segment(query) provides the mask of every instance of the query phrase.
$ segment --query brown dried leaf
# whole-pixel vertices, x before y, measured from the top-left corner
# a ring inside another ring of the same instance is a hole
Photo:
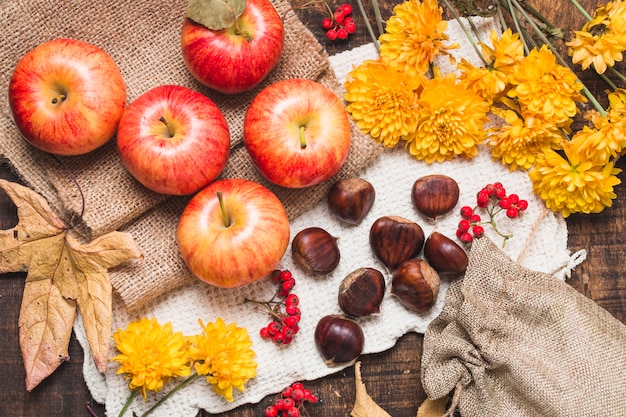
[[[214,30],[222,30],[230,27],[235,23],[237,18],[242,15],[246,7],[246,0],[189,0],[185,12],[185,16],[195,22],[203,25],[209,29]]]
[[[425,401],[419,406],[417,413],[417,417],[442,417],[447,411],[446,405],[449,400],[449,396],[445,396],[435,400],[426,397]]]
[[[111,307],[112,290],[107,270],[124,262],[129,259],[142,257],[141,253],[130,234],[115,232],[105,235],[87,244],[82,244],[68,233],[65,226],[43,198],[28,188],[5,180],[0,180],[0,188],[4,189],[17,207],[18,223],[14,228],[0,231],[0,273],[20,271],[28,271],[19,319],[20,341],[26,372],[26,388],[30,391],[67,359],[67,351],[77,306],[81,312],[91,350],[98,369],[105,372],[111,331]]]
[[[353,409],[350,414],[353,417],[392,417],[388,413],[377,404],[369,395],[366,390],[365,384],[362,381],[360,367],[362,362],[355,362],[355,372],[356,394],[355,403]]]

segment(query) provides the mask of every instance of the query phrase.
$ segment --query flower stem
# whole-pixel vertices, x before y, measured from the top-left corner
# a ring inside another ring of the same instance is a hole
[[[382,23],[382,16],[381,14],[379,5],[377,0],[372,0],[372,5],[374,12],[375,21],[379,32],[379,35],[384,33],[384,29]]]
[[[191,375],[181,382],[157,402],[147,411],[141,417],[145,417],[152,413],[153,411],[170,397],[178,391],[183,388],[187,385],[199,378],[200,375],[196,372]]]
[[[604,73],[602,74],[598,74],[609,86],[612,90],[616,90],[617,88],[617,87]]]
[[[125,413],[129,407],[132,402],[134,398],[138,393],[138,390],[133,390],[127,399],[122,409],[118,415],[118,417],[122,417]]]
[[[465,35],[471,44],[474,50],[479,57],[482,61],[485,66],[487,66],[491,63],[488,63],[482,53],[478,47],[474,38],[469,32],[456,11],[451,5],[448,0],[444,0],[445,4],[448,9],[453,15],[455,19],[459,25],[462,29]]]
[[[356,0],[363,18],[366,25],[367,30],[370,36],[377,51],[380,51],[380,47],[377,36],[376,36],[370,23],[368,17],[366,13],[363,5],[362,0]]]
[[[571,2],[578,10],[588,21],[592,20],[592,17],[588,13],[580,4],[577,0],[570,0]]]
[[[618,71],[613,67],[608,67],[609,70],[623,82],[626,82],[626,76],[620,72]],[[614,88],[617,89],[617,87]]]

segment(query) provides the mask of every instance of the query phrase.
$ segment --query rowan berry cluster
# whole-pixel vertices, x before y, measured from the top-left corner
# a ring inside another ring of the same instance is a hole
[[[508,218],[516,218],[522,212],[528,208],[528,201],[520,198],[518,195],[513,193],[508,195],[502,183],[496,182],[492,184],[488,184],[479,191],[476,196],[476,207],[464,206],[460,209],[460,214],[462,218],[458,225],[456,233],[457,237],[464,243],[470,243],[474,238],[478,238],[484,235],[485,230],[483,224],[491,224],[496,232],[506,240],[513,236],[510,234],[505,234],[500,232],[494,219],[497,214],[504,210]],[[485,222],[482,221],[481,216],[476,212],[480,209],[484,209],[489,216],[489,220]]]
[[[281,393],[280,398],[275,401],[273,405],[268,406],[265,410],[265,417],[291,417],[308,416],[305,407],[305,403],[310,403],[314,404],[319,402],[319,398],[317,394],[312,393],[310,389],[304,388],[303,384],[299,382],[295,382],[290,386],[286,387]]]
[[[348,38],[350,34],[356,33],[356,25],[352,16],[352,5],[343,2],[332,14],[332,17],[327,17],[322,20],[322,26],[326,31],[326,36],[329,40],[333,41],[337,39],[344,40]]]
[[[291,292],[296,283],[295,279],[290,271],[286,270],[273,270],[270,276],[273,282],[277,283],[279,287],[273,297],[268,301],[261,301],[246,299],[245,302],[258,304],[264,306],[272,319],[269,324],[260,330],[260,334],[262,338],[270,340],[279,345],[288,345],[293,341],[293,337],[298,333],[301,316],[301,311],[299,307],[299,298],[296,294]]]

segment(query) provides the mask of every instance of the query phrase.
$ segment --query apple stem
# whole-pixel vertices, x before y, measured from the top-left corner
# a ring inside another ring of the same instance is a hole
[[[170,138],[174,137],[175,133],[173,128],[172,127],[162,115],[159,119],[159,121],[163,123],[166,127]]]
[[[244,37],[245,40],[249,43],[251,43],[253,40],[253,36],[247,31],[241,31],[238,27],[235,31],[235,33],[236,35]]]
[[[60,94],[56,96],[52,99],[52,104],[56,104],[62,102],[67,98],[66,94]]]
[[[305,126],[300,126],[299,130],[300,136],[300,145],[301,149],[305,149],[307,146],[307,144],[305,138]]]
[[[230,219],[226,211],[226,209],[222,194],[221,192],[216,192],[219,203],[225,227],[230,227],[231,223]]]

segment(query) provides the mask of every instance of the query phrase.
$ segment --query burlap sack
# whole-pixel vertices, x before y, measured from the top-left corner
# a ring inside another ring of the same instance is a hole
[[[271,185],[261,177],[253,165],[242,142],[242,122],[249,102],[264,87],[281,79],[301,77],[315,80],[338,92],[340,87],[320,44],[299,20],[286,0],[274,0],[273,4],[285,21],[285,48],[280,64],[259,87],[247,93],[231,96],[216,93],[202,86],[193,78],[185,67],[180,49],[180,32],[186,1],[80,0],[5,0],[0,3],[0,19],[3,29],[0,51],[0,89],[2,96],[0,111],[0,154],[12,167],[24,183],[45,197],[67,222],[75,222],[82,209],[81,195],[72,179],[74,175],[84,195],[86,204],[84,215],[75,229],[86,240],[113,230],[128,230],[133,234],[145,255],[144,259],[114,271],[111,276],[112,284],[132,310],[162,293],[182,285],[191,279],[178,254],[174,239],[175,224],[187,198],[173,198],[151,192],[143,187],[130,176],[121,163],[113,140],[102,148],[84,156],[55,158],[34,148],[21,139],[11,117],[6,93],[11,74],[20,57],[42,42],[59,37],[75,38],[95,44],[109,53],[118,64],[126,83],[129,103],[147,90],[161,84],[175,84],[192,88],[210,97],[226,115],[231,135],[231,156],[222,177],[242,177],[260,182],[275,192],[285,205],[290,218],[294,218],[319,201],[335,179],[352,175],[370,163],[382,150],[352,125],[352,147],[347,163],[336,177],[322,185],[303,190],[292,190]]]
[[[488,238],[480,238],[472,244],[469,266],[463,278],[450,285],[441,314],[429,325],[425,334],[421,376],[424,389],[430,398],[439,398],[456,389],[460,413],[463,417],[542,416],[584,417],[595,416],[626,416],[626,326],[564,282],[547,275],[518,266]]]

